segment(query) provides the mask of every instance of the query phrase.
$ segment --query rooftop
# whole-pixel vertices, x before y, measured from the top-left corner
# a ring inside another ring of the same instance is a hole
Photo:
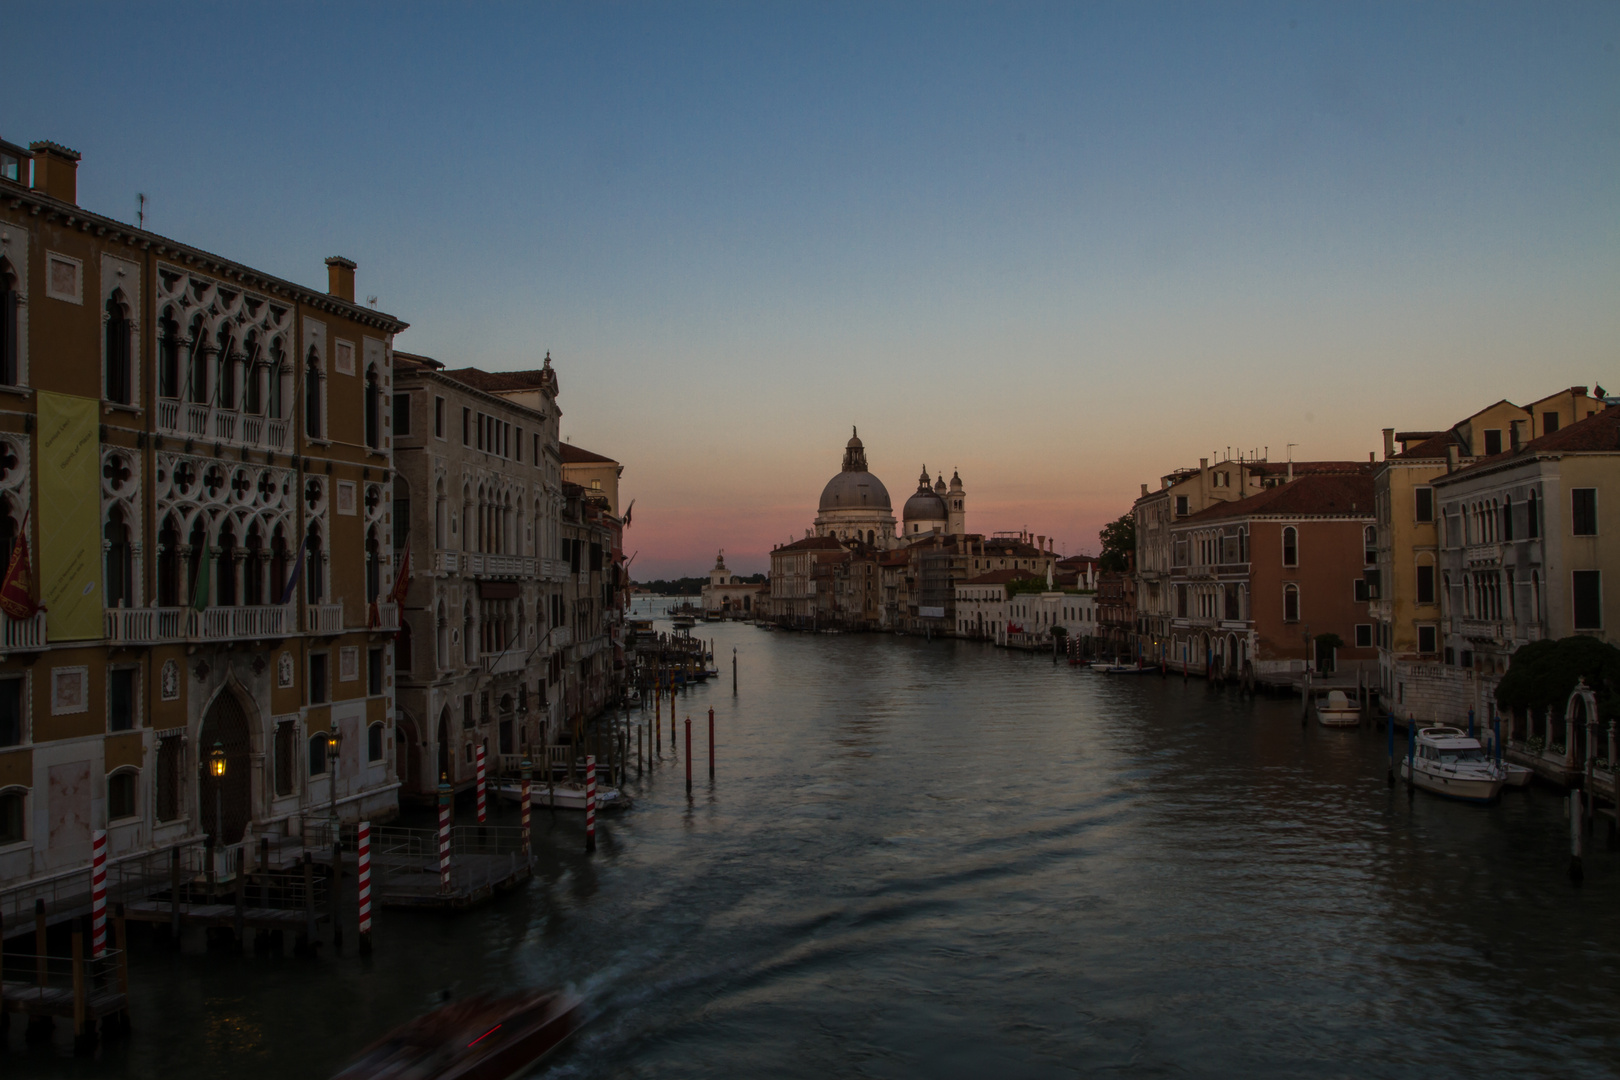
[[[1330,474],[1298,476],[1294,481],[1245,498],[1217,504],[1175,522],[1177,528],[1193,523],[1261,515],[1274,516],[1289,515],[1366,517],[1372,515],[1374,504],[1374,488],[1367,464],[1362,464],[1358,475]]]

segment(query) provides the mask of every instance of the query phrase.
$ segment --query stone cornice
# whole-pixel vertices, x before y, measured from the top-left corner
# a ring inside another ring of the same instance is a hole
[[[149,231],[139,229],[7,181],[0,181],[0,202],[14,210],[25,209],[35,217],[94,235],[111,243],[121,243],[227,281],[350,320],[385,333],[398,334],[410,325],[390,315],[342,300]]]

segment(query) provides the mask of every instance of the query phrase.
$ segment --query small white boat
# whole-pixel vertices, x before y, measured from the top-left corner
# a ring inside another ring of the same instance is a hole
[[[1410,764],[1406,756],[1401,759],[1401,776],[1422,789],[1446,797],[1479,804],[1495,803],[1508,780],[1508,770],[1495,764],[1485,753],[1479,741],[1456,727],[1436,726],[1418,730]]]
[[[1511,788],[1522,789],[1529,787],[1533,772],[1530,768],[1512,763],[1504,762],[1503,766],[1507,772],[1506,786]]]
[[[552,785],[537,779],[531,782],[530,804],[532,808],[552,808],[584,812],[586,796],[583,783],[558,782]],[[627,808],[631,805],[630,799],[615,788],[599,784],[596,789],[596,808],[599,812]],[[504,801],[518,803],[521,797],[521,781],[503,780],[496,788],[496,796]]]
[[[1157,672],[1159,668],[1136,664],[1113,661],[1096,661],[1089,665],[1091,669],[1106,674],[1144,674],[1152,672]]]
[[[1359,704],[1354,696],[1339,689],[1318,692],[1313,701],[1318,721],[1321,725],[1329,727],[1353,727],[1358,725],[1360,720],[1360,711]]]

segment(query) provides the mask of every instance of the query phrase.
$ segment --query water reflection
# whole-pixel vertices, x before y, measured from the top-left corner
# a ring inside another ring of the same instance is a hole
[[[1620,941],[1612,906],[1620,875],[1600,843],[1581,891],[1566,882],[1562,808],[1549,793],[1531,792],[1484,811],[1387,788],[1382,735],[1301,726],[1296,701],[1242,699],[1172,677],[1106,677],[979,645],[874,636],[795,635],[708,624],[720,657],[739,647],[739,693],[725,677],[680,698],[676,716],[694,718],[694,795],[666,742],[663,764],[630,785],[636,810],[600,819],[598,853],[587,858],[578,816],[536,814],[539,873],[529,889],[482,909],[444,918],[383,911],[373,961],[174,955],[135,935],[135,1039],[86,1063],[12,1049],[2,1068],[15,1075],[274,1078],[326,1075],[367,1039],[432,1005],[440,989],[569,984],[588,1001],[593,1021],[548,1076],[1069,1076],[1094,1072],[1425,1075],[1465,1070],[1606,1074],[1619,993],[1604,972]],[[708,707],[716,708],[718,777],[707,783]]]

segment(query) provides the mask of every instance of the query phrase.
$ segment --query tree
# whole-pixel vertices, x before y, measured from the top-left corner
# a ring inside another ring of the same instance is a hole
[[[1120,517],[1104,526],[1098,535],[1102,545],[1099,563],[1102,570],[1114,572],[1127,570],[1129,556],[1133,557],[1136,543],[1134,513],[1127,512]]]
[[[1540,641],[1527,644],[1515,651],[1508,671],[1497,686],[1496,698],[1503,709],[1530,708],[1542,710],[1552,706],[1561,715],[1570,694],[1582,677],[1596,694],[1600,718],[1608,719],[1620,717],[1620,649],[1592,637],[1574,636],[1555,641]]]

